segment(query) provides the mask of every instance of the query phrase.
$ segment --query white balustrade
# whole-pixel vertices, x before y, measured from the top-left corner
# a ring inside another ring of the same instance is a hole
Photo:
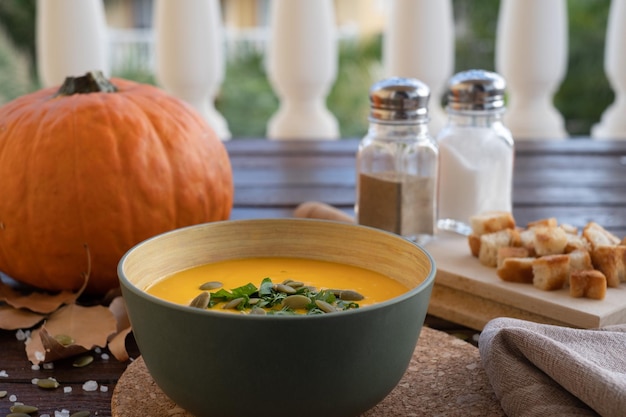
[[[218,0],[156,0],[154,12],[156,71],[157,82],[173,95],[184,100],[197,109],[214,129],[221,140],[228,140],[231,136],[226,119],[215,109],[214,99],[224,78],[225,66],[223,48],[223,29],[220,4]]]
[[[383,59],[385,76],[414,77],[427,84],[431,90],[429,109],[431,120],[429,124],[429,129],[432,134],[436,134],[444,125],[447,117],[441,105],[441,100],[446,84],[454,69],[454,20],[451,0],[392,0],[389,4],[389,13],[384,35],[383,52]]]
[[[568,31],[566,0],[502,0],[500,6],[496,39],[496,70],[506,78],[509,96],[508,107],[504,120],[516,140],[533,139],[562,139],[567,137],[563,117],[552,103],[553,97],[565,75],[567,63]]]
[[[605,111],[602,116],[601,121],[592,128],[591,134],[594,139],[609,140],[607,139],[626,140],[626,0],[612,0],[610,8],[605,45],[604,68],[610,84],[615,94],[615,100]]]
[[[337,76],[338,55],[334,8],[332,0],[270,0],[270,42],[268,50],[267,67],[270,82],[280,100],[280,107],[268,122],[267,137],[271,139],[325,139],[330,140],[339,138],[339,127],[335,116],[327,109],[325,100]]]
[[[81,76],[92,70],[101,70],[105,75],[109,73],[106,25],[106,19],[102,0],[38,0],[36,12],[36,50],[38,66],[38,74],[41,84],[45,87],[59,85],[69,76]]]
[[[325,100],[337,77],[338,63],[338,39],[333,0],[271,0],[268,4],[270,8],[270,34],[266,60],[269,80],[280,101],[280,107],[267,124],[267,137],[271,139],[339,139],[338,119],[327,109]],[[505,122],[517,140],[534,139],[562,139],[567,137],[563,117],[553,105],[553,97],[566,73],[568,38],[567,7],[566,0],[501,0],[496,37],[496,70],[507,79],[508,99]],[[223,81],[225,72],[224,31],[219,0],[155,0],[154,15],[155,72],[158,83],[172,94],[190,103],[206,118],[224,141],[231,137],[226,120],[215,108],[214,99]],[[383,46],[384,76],[416,77],[431,87],[431,132],[435,134],[446,121],[440,100],[446,82],[453,73],[454,45],[452,0],[390,0]],[[36,37],[38,73],[43,86],[60,85],[65,77],[82,75],[90,70],[100,70],[109,75],[107,28],[103,0],[37,0]],[[606,109],[600,122],[593,127],[591,134],[596,139],[626,139],[626,57],[626,0],[612,0],[608,22],[605,50],[605,71],[615,94],[615,102]]]

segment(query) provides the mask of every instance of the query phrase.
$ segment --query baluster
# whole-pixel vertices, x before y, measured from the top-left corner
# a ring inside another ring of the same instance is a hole
[[[154,14],[156,69],[157,81],[171,94],[189,103],[201,113],[222,140],[228,140],[231,136],[226,120],[215,108],[214,99],[224,78],[223,33],[221,10],[218,0],[156,0]]]
[[[454,21],[451,0],[393,0],[390,4],[389,17],[384,34],[383,53],[384,71],[387,76],[396,76],[417,78],[428,85],[431,90],[431,96],[429,104],[429,111],[431,119],[429,126],[430,132],[435,135],[444,125],[447,117],[441,105],[441,99],[447,80],[452,74],[454,67]]]
[[[109,70],[107,40],[107,29],[104,8],[102,0],[38,0],[36,10],[36,36],[38,76],[43,87],[60,85],[67,76],[79,76],[93,70],[99,70],[108,75]]]
[[[502,0],[500,4],[496,42],[496,70],[506,78],[509,95],[508,109],[504,119],[515,139],[562,139],[567,137],[563,118],[551,101],[565,74],[567,61],[567,13],[565,0]]]
[[[337,38],[333,5],[332,0],[271,0],[270,5],[270,40],[267,65],[269,80],[280,101],[280,107],[268,122],[267,135],[269,139],[339,139],[339,130],[337,120],[326,107],[325,100],[336,78],[338,65]]]
[[[626,140],[626,24],[626,0],[612,0],[609,12],[606,37],[604,66],[607,77],[615,95],[615,100],[603,113],[600,123],[593,126],[591,134],[594,139],[613,139]]]

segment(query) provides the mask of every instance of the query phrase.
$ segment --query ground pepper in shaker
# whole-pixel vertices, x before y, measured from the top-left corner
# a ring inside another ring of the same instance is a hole
[[[421,244],[425,243],[434,236],[436,221],[438,158],[437,144],[428,131],[428,102],[431,90],[423,83],[417,79],[393,77],[379,81],[372,86],[369,93],[370,104],[369,127],[366,135],[359,144],[356,160],[357,170],[357,194],[355,210],[358,223],[393,232]]]
[[[468,70],[454,75],[448,82],[447,101],[446,110],[448,114],[448,121],[437,137],[440,155],[438,225],[439,229],[450,230],[466,234],[471,232],[469,221],[471,216],[488,211],[512,211],[512,188],[514,149],[513,139],[510,132],[501,121],[505,110],[505,80],[496,73],[480,70]]]

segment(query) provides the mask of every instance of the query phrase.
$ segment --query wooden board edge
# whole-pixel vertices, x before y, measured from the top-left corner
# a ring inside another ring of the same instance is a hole
[[[600,326],[600,322],[591,318],[582,326],[554,319],[549,317],[499,303],[462,291],[435,283],[429,304],[428,313],[434,316],[447,320],[481,331],[490,320],[500,317],[510,317],[539,323],[571,327],[579,327],[594,328]]]

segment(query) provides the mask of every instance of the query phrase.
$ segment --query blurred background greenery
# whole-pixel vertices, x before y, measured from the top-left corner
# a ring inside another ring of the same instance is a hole
[[[555,105],[564,116],[568,132],[574,136],[588,136],[592,125],[598,122],[602,113],[615,98],[603,70],[605,34],[610,0],[568,0],[569,34],[569,59],[566,77],[554,99]],[[227,62],[226,76],[215,105],[227,120],[234,137],[264,137],[268,118],[277,110],[278,101],[269,84],[264,67],[264,57],[252,51],[246,54],[240,54]],[[340,45],[338,77],[328,97],[327,106],[338,118],[342,137],[361,137],[367,129],[368,88],[381,75],[381,36],[375,36],[351,41],[342,41]],[[0,0],[0,104],[39,88],[36,73],[35,38],[35,0]],[[453,0],[456,29],[455,72],[475,67],[494,71],[494,50],[499,0]],[[130,65],[111,75],[154,84],[154,75],[144,70],[138,70]]]

